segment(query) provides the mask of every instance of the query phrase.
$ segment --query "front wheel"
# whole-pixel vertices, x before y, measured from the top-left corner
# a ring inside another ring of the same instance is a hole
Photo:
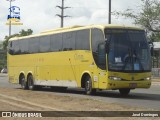
[[[119,91],[122,96],[126,96],[130,93],[130,89],[126,88],[122,89],[119,89]]]
[[[96,89],[92,89],[92,82],[90,77],[88,76],[87,75],[85,82],[85,93],[88,95],[95,94],[96,93]]]

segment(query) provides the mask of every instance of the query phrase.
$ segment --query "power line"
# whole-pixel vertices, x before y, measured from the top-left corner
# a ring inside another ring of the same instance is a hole
[[[57,5],[56,8],[57,6],[60,10],[61,8],[61,14],[62,15],[58,14],[55,15],[61,18],[61,27],[65,26],[64,25],[64,18],[69,17],[71,16],[65,15],[64,14],[64,10],[72,7],[64,7],[64,0],[62,0],[62,5],[60,6]]]

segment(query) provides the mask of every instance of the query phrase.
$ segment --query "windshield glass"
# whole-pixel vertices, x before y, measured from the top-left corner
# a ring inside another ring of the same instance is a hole
[[[135,30],[117,29],[108,29],[106,30],[105,31],[106,37],[109,42],[109,46],[108,63],[108,69],[112,71],[116,71],[131,72],[150,71],[151,69],[151,63],[150,50],[145,36],[145,32],[141,30]]]

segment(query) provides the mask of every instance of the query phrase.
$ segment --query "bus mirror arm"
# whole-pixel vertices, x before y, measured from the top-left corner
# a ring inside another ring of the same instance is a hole
[[[106,52],[108,55],[109,51],[109,41],[108,40],[104,41],[106,42]]]

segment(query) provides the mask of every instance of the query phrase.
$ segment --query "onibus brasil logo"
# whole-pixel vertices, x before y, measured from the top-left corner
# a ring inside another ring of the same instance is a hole
[[[14,25],[22,25],[24,24],[20,22],[21,17],[20,16],[20,7],[16,6],[11,6],[9,9],[9,13],[10,13],[7,17],[8,23],[7,21],[6,25],[11,25],[9,24]]]

